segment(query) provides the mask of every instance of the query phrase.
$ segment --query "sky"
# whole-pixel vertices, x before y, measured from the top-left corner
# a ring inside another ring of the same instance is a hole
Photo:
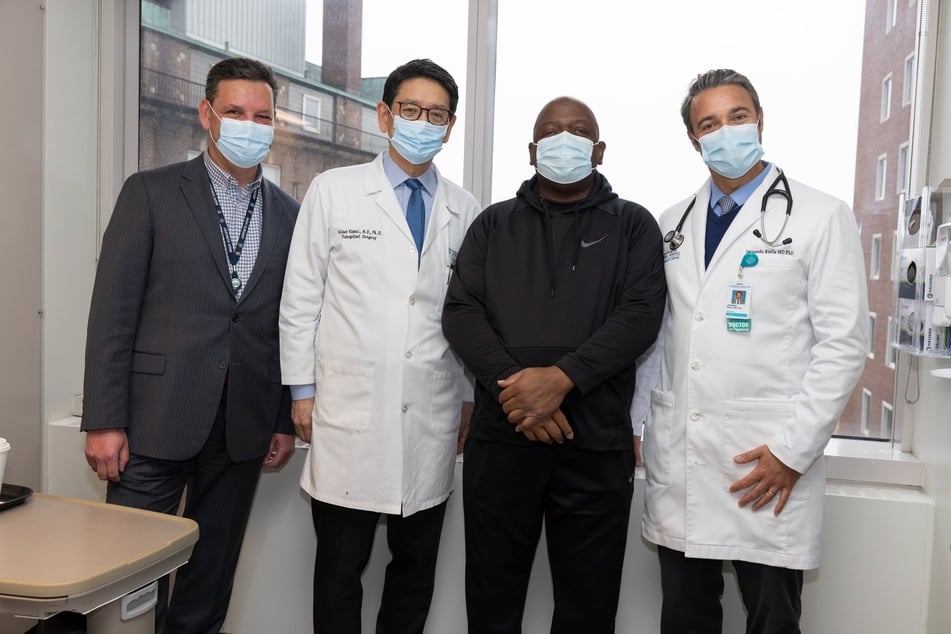
[[[681,0],[674,2],[618,2],[614,0],[499,0],[497,77],[493,165],[493,202],[513,196],[520,182],[533,174],[527,150],[536,113],[552,98],[567,94],[588,103],[597,117],[607,149],[601,169],[619,195],[642,204],[655,214],[689,196],[709,174],[687,137],[678,109],[690,82],[699,72],[728,66],[748,76],[757,89],[764,112],[764,158],[782,167],[790,176],[852,203],[865,0],[806,0],[739,4],[722,0]],[[362,76],[385,76],[398,65],[415,57],[430,57],[456,77],[465,100],[468,1],[460,0],[431,4],[429,14],[414,6],[377,0],[364,0]],[[436,162],[444,176],[462,184],[464,106],[461,102],[455,130]],[[320,64],[320,0],[308,0],[307,60]]]

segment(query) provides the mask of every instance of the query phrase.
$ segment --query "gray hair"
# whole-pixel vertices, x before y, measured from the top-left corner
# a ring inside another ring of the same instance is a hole
[[[760,103],[757,92],[747,77],[731,69],[714,69],[699,75],[691,82],[688,92],[681,105],[681,115],[688,132],[693,133],[690,120],[690,107],[694,98],[705,90],[727,85],[733,85],[740,86],[748,92],[752,100],[757,116],[761,111]]]

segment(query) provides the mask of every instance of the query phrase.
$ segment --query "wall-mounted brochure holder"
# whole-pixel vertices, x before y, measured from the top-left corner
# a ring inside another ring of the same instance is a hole
[[[936,188],[924,187],[921,197],[905,200],[899,217],[898,238],[898,276],[896,288],[894,340],[892,345],[917,355],[951,357],[951,180],[945,180]]]

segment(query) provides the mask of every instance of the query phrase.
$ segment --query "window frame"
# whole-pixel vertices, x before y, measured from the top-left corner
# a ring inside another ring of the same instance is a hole
[[[901,195],[907,193],[908,187],[908,160],[910,149],[910,141],[905,141],[899,145],[897,157],[896,174],[896,194]]]
[[[893,74],[889,73],[882,79],[881,86],[882,86],[880,110],[880,123],[883,123],[889,120],[891,115],[891,107],[893,84]]]
[[[914,98],[917,63],[917,56],[914,51],[905,58],[903,68],[902,107],[910,106]]]
[[[872,236],[870,252],[869,273],[869,280],[880,280],[882,233],[877,233]]]
[[[885,199],[886,192],[887,170],[887,153],[878,156],[876,166],[875,201],[881,201]]]
[[[467,85],[480,87],[477,93],[488,95],[478,105],[473,95],[467,100],[465,149],[466,163],[463,185],[485,203],[485,192],[491,192],[492,168],[492,120],[494,108],[494,62],[497,44],[493,36],[498,14],[498,0],[468,0],[470,11],[468,48]],[[134,18],[126,21],[125,35],[122,42],[127,54],[113,59],[134,61],[108,62],[116,67],[126,68],[124,86],[115,85],[116,92],[124,94],[128,103],[137,105],[138,99],[136,92],[139,48],[138,13],[140,4],[136,1],[134,10],[127,10]],[[138,156],[136,132],[137,108],[127,109],[133,113],[121,124],[113,119],[115,131],[125,128],[120,140],[125,150],[121,169],[126,175],[135,171]],[[896,427],[900,429],[912,423],[899,420],[907,415],[907,410],[899,406]],[[103,228],[111,210],[111,204],[102,212]],[[121,184],[121,179],[114,183],[113,200]],[[105,78],[107,85],[112,79],[107,72]],[[909,6],[913,6],[916,0],[909,0]],[[893,256],[893,263],[897,263],[897,258]],[[916,149],[915,157],[921,153]],[[103,198],[111,198],[107,193]],[[110,84],[106,89],[113,90]]]

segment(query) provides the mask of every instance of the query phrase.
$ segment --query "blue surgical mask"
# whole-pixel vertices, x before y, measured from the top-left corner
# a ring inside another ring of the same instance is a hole
[[[550,181],[561,184],[569,184],[578,182],[590,175],[593,169],[592,162],[592,154],[594,142],[589,139],[565,131],[555,135],[543,138],[536,143],[535,164],[538,174]]]
[[[731,179],[739,178],[748,172],[764,154],[759,138],[758,122],[749,124],[735,125],[725,125],[716,130],[697,139],[701,147],[701,156],[708,167],[716,173]]]
[[[268,154],[273,140],[274,130],[273,126],[260,124],[247,120],[240,120],[229,118],[221,118],[212,108],[211,110],[221,123],[219,137],[216,142],[209,129],[209,135],[218,149],[227,160],[236,166],[242,168],[251,168],[261,163]]]
[[[405,159],[414,165],[422,165],[432,160],[441,150],[443,146],[443,142],[448,130],[448,125],[437,126],[424,120],[411,121],[391,114],[394,124],[394,133],[390,140],[397,152]]]

